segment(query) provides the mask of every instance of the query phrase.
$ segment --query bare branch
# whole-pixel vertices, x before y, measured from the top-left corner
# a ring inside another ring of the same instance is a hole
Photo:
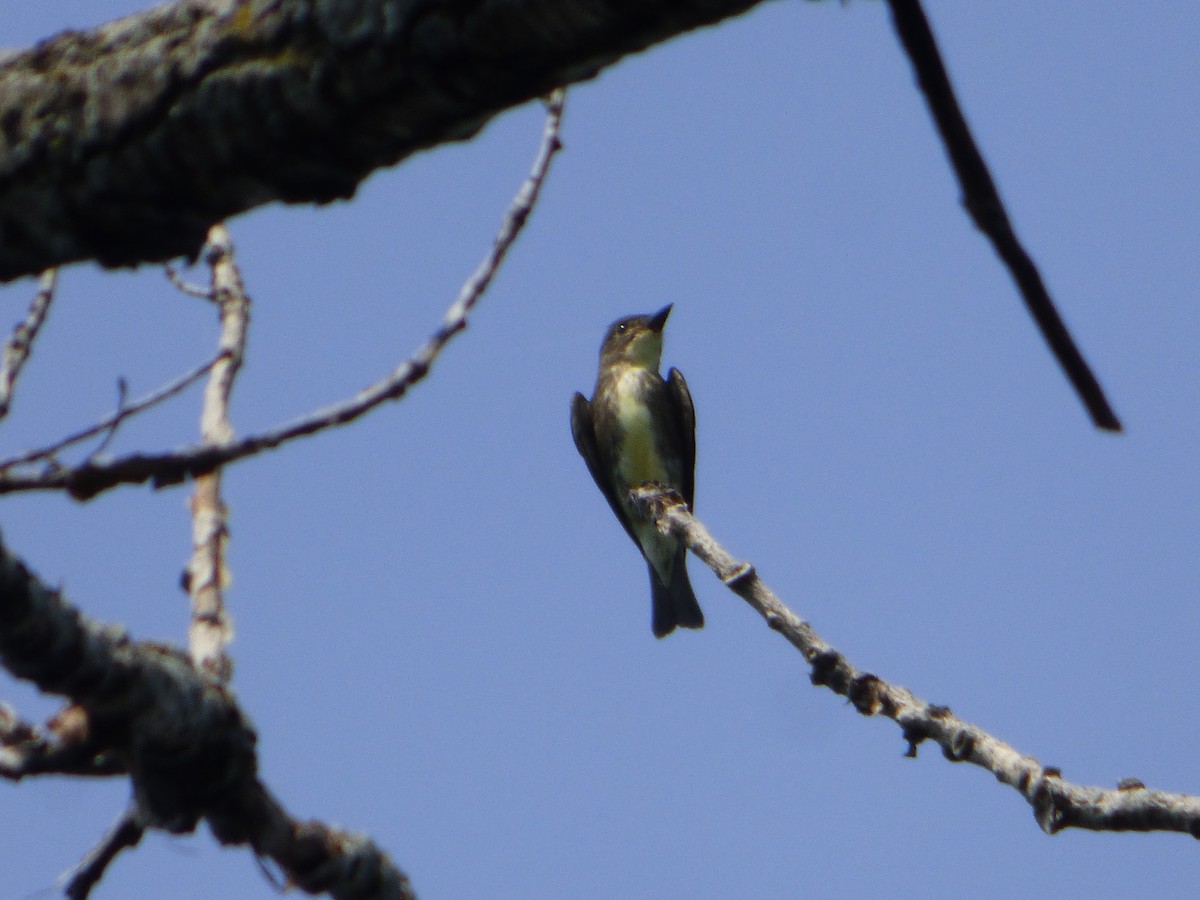
[[[173,833],[188,833],[204,820],[221,844],[245,844],[278,864],[291,884],[311,893],[327,892],[334,896],[391,900],[413,897],[407,878],[369,838],[319,823],[292,819],[257,777],[256,734],[230,691],[197,667],[180,651],[162,644],[132,641],[121,628],[94,623],[30,573],[23,563],[0,543],[0,662],[15,676],[30,681],[41,690],[67,696],[85,722],[74,726],[85,730],[98,747],[127,762],[134,793],[132,810],[80,870],[97,876],[122,847],[131,846],[138,828],[157,828]]]
[[[111,426],[107,428],[101,441],[94,449],[89,452],[85,458],[85,462],[89,462],[94,459],[102,456],[115,437],[119,425],[123,420],[122,412],[125,407],[128,390],[128,384],[122,376],[117,379],[117,402],[116,411]]]
[[[0,363],[0,419],[6,416],[11,406],[13,391],[21,370],[28,358],[35,340],[45,319],[52,301],[57,278],[57,270],[49,269],[40,276],[39,285],[24,321],[18,324],[9,340],[4,346]]]
[[[50,445],[23,453],[0,462],[0,479],[13,468],[42,460],[49,460],[65,449],[104,432],[110,432],[126,419],[158,404],[176,395],[204,376],[219,361],[219,357],[199,366],[158,389],[126,406],[119,406],[115,412],[99,422]]]
[[[0,704],[0,777],[16,781],[28,776],[51,774],[100,777],[127,774],[128,769],[123,760],[100,742],[90,728],[87,713],[79,707],[69,704],[57,713],[43,729],[20,720],[7,708]]]
[[[899,724],[911,757],[924,740],[936,741],[948,761],[972,763],[991,772],[997,780],[1016,789],[1031,806],[1039,826],[1049,835],[1070,827],[1101,831],[1173,831],[1200,837],[1200,797],[1149,790],[1137,779],[1124,779],[1116,789],[1081,786],[1065,781],[1059,768],[1048,767],[953,714],[949,708],[925,702],[906,689],[858,669],[793,612],[763,583],[751,564],[737,560],[717,543],[676,492],[654,485],[644,485],[631,492],[631,498],[660,531],[686,542],[690,550],[716,573],[720,579],[798,649],[812,668],[811,681],[849,699],[861,715],[883,715]]]
[[[137,846],[146,831],[134,807],[124,813],[96,847],[83,858],[73,871],[63,877],[66,884],[64,895],[72,900],[87,900],[93,887],[98,884],[107,868],[121,851]]]
[[[183,294],[210,302],[214,302],[214,298],[210,289],[185,281],[171,265],[164,266],[164,272],[169,281]]]
[[[0,282],[83,258],[120,267],[196,254],[210,225],[270,202],[308,203],[350,198],[367,175],[425,148],[474,136],[495,114],[596,74],[628,54],[747,10],[761,0],[643,0],[634,4],[601,0],[453,0],[431,4],[399,0],[224,0],[178,0],[87,31],[65,33],[23,51],[0,55]]]
[[[1058,313],[1036,266],[1017,237],[987,166],[976,144],[959,106],[931,29],[918,0],[889,0],[897,32],[917,75],[963,192],[963,203],[977,226],[992,243],[997,253],[1017,284],[1027,307],[1043,336],[1098,428],[1110,431],[1121,431],[1121,425],[1097,381]]]
[[[223,593],[230,581],[225,552],[228,540],[228,511],[221,495],[221,473],[216,469],[197,477],[191,504],[193,528],[193,553],[186,568],[185,581],[192,603],[189,646],[193,663],[225,683],[232,676],[232,662],[225,651],[233,636],[232,623],[225,609]],[[234,438],[228,409],[235,378],[243,362],[249,319],[250,301],[233,258],[233,246],[224,224],[210,228],[206,253],[211,270],[211,295],[218,305],[221,326],[218,361],[213,367],[205,394],[201,417],[201,439],[204,444],[218,446],[228,444]]]
[[[448,342],[467,325],[467,315],[486,289],[533,208],[554,156],[561,147],[558,135],[563,111],[564,93],[556,90],[547,101],[548,113],[542,140],[531,172],[510,205],[491,249],[465,284],[447,312],[443,324],[416,353],[381,380],[346,399],[316,411],[275,429],[217,446],[203,444],[168,453],[135,454],[106,462],[89,462],[73,468],[30,474],[0,471],[0,494],[36,490],[65,490],[77,500],[87,500],[118,485],[150,481],[156,488],[174,484],[308,435],[350,422],[390,400],[400,399],[410,387],[422,380]]]

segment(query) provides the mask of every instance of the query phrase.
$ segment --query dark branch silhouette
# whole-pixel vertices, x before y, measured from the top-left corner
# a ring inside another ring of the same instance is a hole
[[[46,692],[66,696],[71,704],[59,717],[64,738],[111,760],[104,774],[125,773],[132,783],[134,808],[83,862],[70,882],[75,896],[83,899],[118,852],[137,843],[142,829],[151,827],[177,834],[192,832],[202,820],[222,844],[245,844],[279,864],[292,884],[310,893],[330,892],[336,896],[405,900],[413,896],[407,878],[369,838],[321,824],[292,819],[257,777],[256,733],[229,691],[194,665],[185,653],[163,644],[131,640],[123,630],[91,621],[30,573],[26,566],[0,543],[0,661],[8,671]],[[26,749],[18,738],[32,729],[0,728],[0,757],[20,757]],[[0,775],[28,774],[38,766],[0,766]]]
[[[98,884],[107,868],[123,850],[135,847],[146,832],[135,808],[127,809],[98,845],[82,859],[73,872],[68,874],[64,894],[70,900],[86,900],[92,889]]]
[[[1103,430],[1120,431],[1121,426],[1096,378],[1085,361],[1057,311],[1035,264],[1016,236],[994,182],[960,109],[934,37],[919,0],[889,0],[897,32],[915,71],[962,189],[964,205],[979,229],[986,235],[1017,284],[1027,307],[1052,352],[1087,409],[1095,425]]]

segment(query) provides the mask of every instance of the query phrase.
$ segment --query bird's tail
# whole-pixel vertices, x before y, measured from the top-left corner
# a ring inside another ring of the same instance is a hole
[[[687,552],[681,547],[675,559],[670,585],[663,585],[653,568],[649,567],[652,590],[652,631],[656,637],[661,638],[669,634],[677,627],[700,629],[704,624],[704,617],[689,580],[685,562]]]

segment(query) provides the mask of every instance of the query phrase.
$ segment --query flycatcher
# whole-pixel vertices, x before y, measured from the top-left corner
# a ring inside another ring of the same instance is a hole
[[[665,382],[659,373],[663,344],[663,328],[673,306],[669,305],[653,315],[637,315],[619,319],[609,327],[601,347],[598,377],[591,402],[578,392],[572,400],[571,423],[575,443],[599,489],[648,564],[652,593],[652,631],[660,639],[679,627],[702,628],[704,620],[685,568],[686,547],[672,537],[664,536],[637,513],[629,499],[629,491],[643,482],[657,482],[677,490],[691,509],[694,501],[695,413],[684,375],[672,367]]]

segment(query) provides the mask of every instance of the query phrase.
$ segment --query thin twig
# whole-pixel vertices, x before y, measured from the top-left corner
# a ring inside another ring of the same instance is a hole
[[[65,884],[64,895],[72,900],[86,900],[92,889],[102,878],[107,868],[123,850],[136,846],[144,835],[145,829],[135,809],[126,810],[97,846],[83,858],[73,871],[62,877]]]
[[[1016,236],[995,184],[961,111],[930,27],[919,0],[889,0],[897,33],[915,70],[920,87],[926,98],[963,192],[963,203],[977,226],[988,238],[1017,284],[1027,307],[1043,336],[1098,428],[1116,432],[1122,428],[1103,391],[1059,315],[1035,264]]]
[[[513,200],[492,247],[446,313],[444,323],[415,354],[380,381],[343,400],[313,412],[280,427],[219,446],[199,445],[173,452],[154,454],[135,454],[107,462],[93,462],[73,468],[29,475],[0,471],[0,494],[36,490],[66,490],[77,500],[87,500],[118,485],[150,481],[157,488],[181,482],[296,439],[353,421],[389,400],[399,399],[414,385],[422,380],[449,340],[467,326],[467,315],[486,289],[533,208],[555,153],[562,147],[558,136],[563,110],[564,92],[558,89],[547,100],[548,113],[539,150],[531,172]]]
[[[730,555],[689,511],[679,494],[656,485],[645,485],[631,491],[631,498],[662,533],[681,539],[730,588],[800,651],[811,667],[811,681],[847,698],[863,716],[883,715],[899,724],[911,758],[924,740],[936,741],[948,761],[972,763],[991,772],[997,780],[1016,789],[1032,807],[1037,823],[1048,835],[1070,827],[1099,831],[1172,831],[1200,837],[1200,796],[1148,790],[1137,778],[1122,779],[1114,790],[1065,782],[1059,769],[1045,766],[976,726],[955,716],[948,707],[930,704],[906,689],[858,669],[782,602],[759,577],[753,566]]]
[[[120,423],[123,419],[120,414],[124,410],[128,391],[128,384],[124,377],[119,377],[117,381],[117,409],[111,425],[106,431],[101,441],[85,458],[85,462],[101,456],[114,439]]]
[[[197,477],[190,507],[192,516],[193,552],[186,569],[186,585],[192,601],[189,647],[193,663],[224,683],[232,676],[232,661],[225,651],[233,636],[232,622],[226,611],[223,594],[230,582],[226,556],[228,537],[228,510],[222,498],[220,468]],[[221,327],[217,365],[213,367],[205,392],[201,416],[201,442],[215,446],[227,444],[234,438],[229,416],[229,402],[234,382],[244,358],[249,317],[250,302],[234,260],[232,243],[225,225],[217,225],[209,230],[205,252],[211,271],[211,296],[217,300]]]
[[[163,269],[169,281],[183,294],[210,302],[214,302],[215,298],[211,289],[185,281],[170,264]]]
[[[57,277],[57,269],[48,269],[40,276],[38,289],[34,296],[24,321],[16,326],[11,337],[4,346],[0,360],[0,418],[5,417],[10,409],[17,379],[32,350],[32,346],[44,322],[53,298]]]
[[[45,447],[28,451],[0,462],[0,476],[15,467],[25,465],[45,459],[50,459],[66,448],[104,432],[110,431],[126,419],[170,398],[181,392],[208,373],[221,357],[217,357],[182,375],[153,392],[116,411],[97,423]]]

